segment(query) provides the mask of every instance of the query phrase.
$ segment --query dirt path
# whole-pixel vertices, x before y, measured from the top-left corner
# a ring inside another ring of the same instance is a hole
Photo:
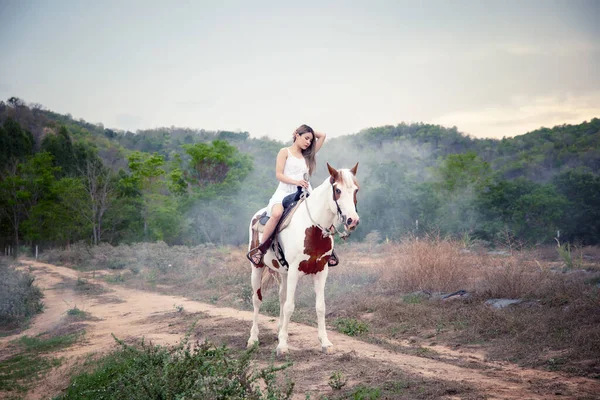
[[[216,343],[225,343],[232,348],[244,348],[249,332],[252,312],[222,308],[176,296],[169,296],[110,285],[101,280],[91,278],[91,273],[83,274],[68,268],[29,261],[25,261],[45,295],[45,312],[36,317],[30,328],[20,334],[0,339],[0,351],[12,340],[21,335],[33,336],[56,328],[69,309],[76,307],[91,314],[96,320],[86,322],[84,339],[58,354],[67,360],[63,366],[47,375],[27,396],[31,399],[48,398],[59,393],[68,383],[68,373],[88,354],[113,350],[116,346],[111,333],[122,339],[143,337],[157,344],[176,344],[193,320],[200,317],[193,336],[201,340],[207,338]],[[342,371],[349,379],[348,385],[360,384],[373,385],[389,380],[410,378],[426,385],[440,384],[436,398],[536,399],[595,398],[600,392],[600,382],[536,370],[525,370],[509,364],[486,363],[478,356],[459,352],[437,346],[436,351],[465,365],[398,353],[329,330],[329,336],[334,345],[334,353],[330,355],[320,354],[316,328],[294,323],[290,323],[290,358],[294,363],[290,375],[296,384],[295,391],[297,399],[306,399],[306,393],[331,395],[328,379],[333,371]],[[277,320],[261,315],[261,357],[268,361],[276,343],[275,335]],[[92,296],[78,293],[73,284],[79,277],[105,288],[104,292]],[[177,312],[176,306],[183,307],[184,312]]]

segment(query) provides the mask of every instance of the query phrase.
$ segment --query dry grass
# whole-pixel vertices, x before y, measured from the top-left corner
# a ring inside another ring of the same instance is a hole
[[[398,245],[389,246],[388,253],[382,273],[383,280],[389,282],[390,288],[403,292],[409,291],[448,292],[465,289],[474,268],[474,259],[464,252],[458,242],[436,238],[427,238],[423,239],[411,238],[403,241]]]
[[[344,318],[366,326],[369,333],[361,337],[365,340],[388,341],[409,340],[416,349],[433,342],[450,346],[478,346],[491,358],[509,360],[532,366],[570,371],[577,374],[600,377],[600,264],[595,248],[585,248],[584,255],[588,261],[585,269],[566,270],[549,249],[489,252],[482,249],[465,248],[465,243],[436,237],[409,238],[399,243],[343,243],[336,248],[342,263],[330,271],[326,290],[327,320],[333,330],[335,320]],[[204,302],[247,309],[251,308],[250,266],[245,257],[246,247],[198,246],[194,248],[169,247],[162,243],[86,249],[88,268],[106,268],[122,277],[122,284],[138,288],[182,295]],[[312,278],[300,279],[296,297],[295,321],[316,324]],[[276,316],[279,310],[276,289],[264,294],[263,312]],[[502,309],[494,309],[484,303],[491,298],[520,299],[523,303]],[[450,293],[464,289],[470,296],[444,300],[439,294]],[[84,258],[70,250],[71,257],[75,260]],[[56,252],[52,256],[63,260],[69,258]],[[129,271],[117,271],[110,267],[121,266]]]

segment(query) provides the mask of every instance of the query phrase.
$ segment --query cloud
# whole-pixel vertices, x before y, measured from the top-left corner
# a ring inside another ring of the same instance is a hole
[[[447,126],[457,126],[459,130],[476,137],[488,137],[495,138],[510,137],[526,133],[541,127],[551,127],[563,124],[576,124],[600,116],[600,91],[588,95],[576,96],[569,95],[564,96],[533,97],[521,96],[513,98],[509,105],[501,107],[488,107],[444,114],[434,119],[432,122]]]

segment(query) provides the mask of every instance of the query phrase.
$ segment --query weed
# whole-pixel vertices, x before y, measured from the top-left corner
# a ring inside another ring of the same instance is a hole
[[[183,305],[174,305],[174,307],[177,311],[178,312],[180,313],[184,311],[184,309]]]
[[[337,371],[333,373],[332,374],[329,378],[328,385],[334,390],[341,390],[347,383],[347,379],[341,371]]]
[[[356,400],[378,400],[381,396],[381,388],[373,388],[361,385],[360,385],[350,394],[349,398]]]
[[[106,282],[111,283],[121,283],[125,282],[125,275],[120,273],[119,274],[111,275],[106,276],[105,278]]]
[[[67,311],[67,315],[75,319],[80,320],[89,319],[90,315],[90,314],[80,309],[75,306],[75,307],[68,310]]]
[[[562,259],[565,265],[565,269],[570,270],[577,269],[581,269],[583,266],[583,255],[581,251],[579,251],[579,258],[575,258],[572,253],[571,244],[567,242],[567,243],[560,244],[559,239],[555,238],[558,244],[557,250],[561,259]]]
[[[369,332],[369,328],[366,323],[353,318],[339,318],[334,321],[335,328],[340,332],[345,334],[349,336],[359,336],[364,335]]]

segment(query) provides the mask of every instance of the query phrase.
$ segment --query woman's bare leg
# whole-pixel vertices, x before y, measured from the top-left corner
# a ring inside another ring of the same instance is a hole
[[[265,226],[264,230],[262,234],[262,241],[257,248],[250,250],[249,255],[252,259],[253,263],[256,264],[260,263],[262,258],[263,252],[259,250],[255,250],[258,248],[270,238],[274,231],[277,224],[281,218],[283,212],[283,208],[282,204],[275,204],[272,208],[271,216]]]

